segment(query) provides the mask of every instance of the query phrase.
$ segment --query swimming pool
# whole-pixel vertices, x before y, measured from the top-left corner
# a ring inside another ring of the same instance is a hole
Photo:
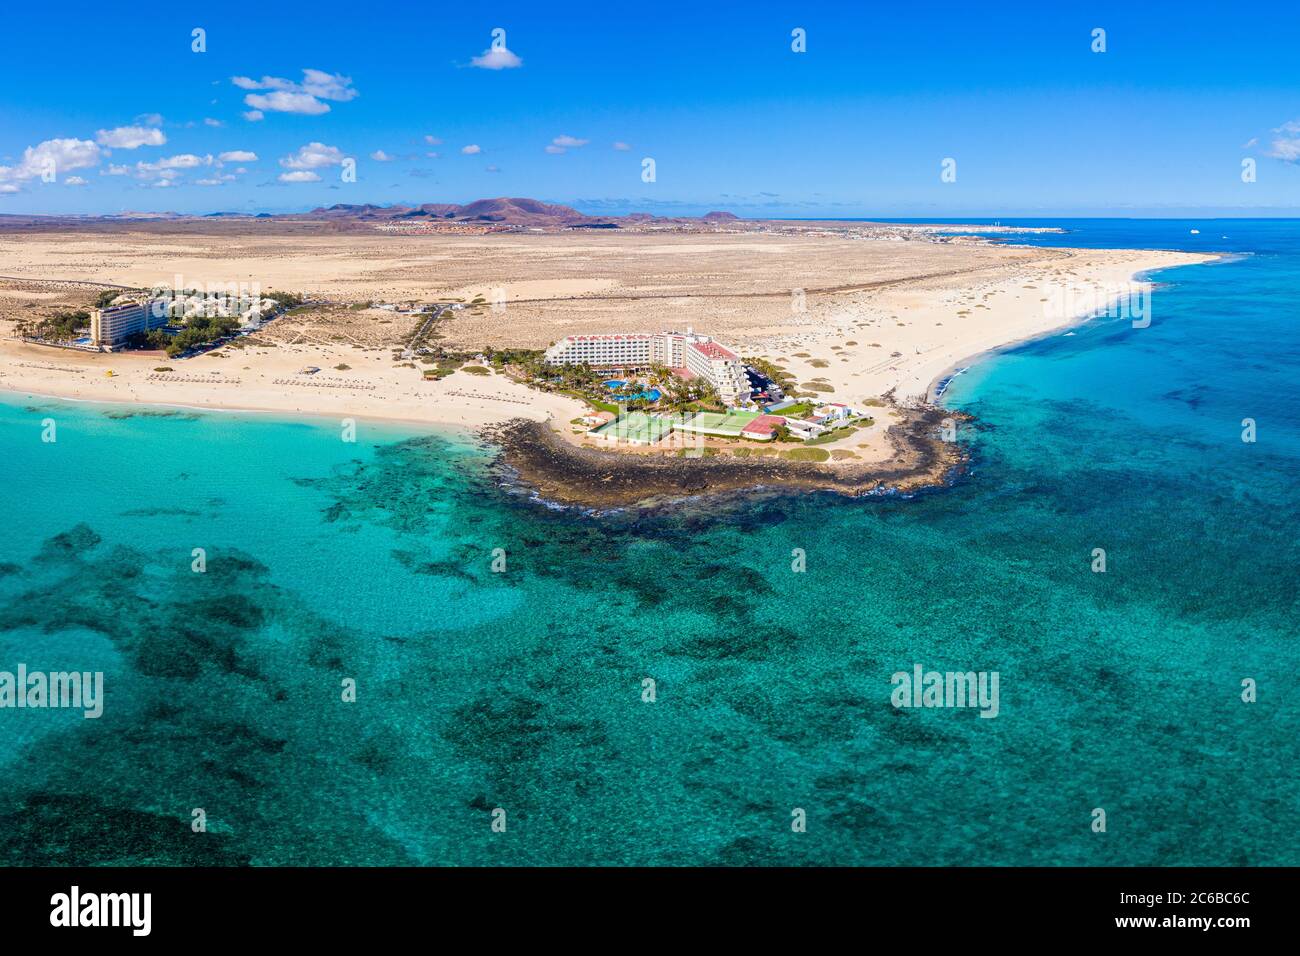
[[[626,398],[635,398],[651,402],[656,402],[661,398],[661,393],[658,389],[652,388],[647,388],[633,395],[624,395],[619,397]],[[601,383],[611,391],[615,391],[624,386],[627,382],[619,380],[611,380]]]

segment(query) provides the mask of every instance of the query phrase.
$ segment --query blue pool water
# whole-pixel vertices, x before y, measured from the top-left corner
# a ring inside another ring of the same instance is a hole
[[[645,400],[651,402],[657,402],[661,396],[661,392],[658,389],[652,388],[646,388],[635,394],[630,396],[621,396],[625,398],[636,398]],[[624,386],[626,382],[619,380],[612,380],[602,383],[611,391],[615,391]]]

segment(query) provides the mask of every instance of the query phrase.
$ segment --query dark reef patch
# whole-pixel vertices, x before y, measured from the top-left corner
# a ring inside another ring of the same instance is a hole
[[[85,793],[68,794],[36,794],[0,813],[0,863],[9,866],[77,866],[92,861],[98,865],[246,866],[251,859],[232,845],[230,838],[210,832],[197,839],[187,818],[173,817],[105,803]]]

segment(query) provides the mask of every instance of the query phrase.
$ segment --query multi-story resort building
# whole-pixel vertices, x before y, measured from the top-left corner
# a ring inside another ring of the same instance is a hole
[[[643,369],[656,364],[665,366],[682,378],[700,378],[710,383],[725,404],[736,405],[749,397],[750,387],[743,363],[738,355],[707,336],[697,334],[688,329],[687,333],[673,332],[569,336],[546,349],[545,360],[548,365],[584,364],[603,370],[626,370]]]
[[[156,300],[148,300],[142,303],[129,303],[91,311],[90,335],[92,344],[98,348],[112,350],[124,344],[131,335],[167,324],[168,318],[166,303]]]

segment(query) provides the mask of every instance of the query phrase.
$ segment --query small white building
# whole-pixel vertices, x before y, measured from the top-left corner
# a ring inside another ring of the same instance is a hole
[[[824,425],[811,421],[792,418],[786,418],[785,423],[791,434],[796,437],[805,440],[817,437],[823,434],[828,430]]]

